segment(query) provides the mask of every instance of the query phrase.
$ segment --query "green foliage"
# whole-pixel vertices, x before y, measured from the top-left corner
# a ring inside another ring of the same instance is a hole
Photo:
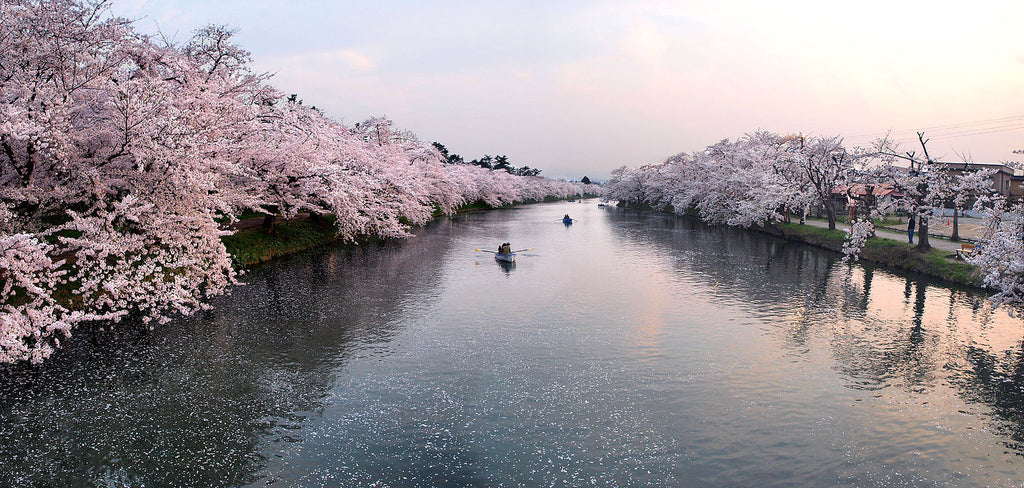
[[[44,237],[45,241],[51,244],[55,244],[59,242],[60,237],[75,238],[81,237],[83,234],[83,232],[69,229],[70,230],[63,230],[59,232],[48,234]]]
[[[955,258],[955,254],[936,249],[933,249],[924,255],[925,266],[929,269],[935,270],[937,274],[948,280],[956,283],[974,286],[980,286],[982,282],[981,272],[977,267]]]
[[[222,237],[222,241],[231,255],[234,265],[244,267],[267,261],[282,256],[324,245],[338,240],[337,232],[332,221],[325,220],[321,222],[303,221],[282,222],[276,225],[272,231],[261,228],[243,230],[231,235]]]
[[[266,213],[249,210],[236,216],[236,220],[240,221],[255,218],[261,218],[266,216]],[[224,224],[229,223],[231,220],[227,217],[222,215],[214,219],[216,223]]]
[[[510,168],[511,168],[508,157],[505,155],[499,155],[494,158],[493,163],[493,169],[498,170],[507,170],[511,172]]]
[[[511,174],[522,176],[539,176],[542,170],[525,165],[521,167],[517,167],[512,165],[507,155],[499,155],[495,156],[485,155],[483,157],[469,161],[470,164],[493,170],[503,170]],[[442,143],[435,142],[434,147],[441,151],[442,155],[446,157],[449,163],[460,163],[464,162],[461,156],[455,155],[448,155],[446,147]]]
[[[439,152],[444,159],[447,164],[464,164],[465,162],[463,158],[459,154],[450,153],[446,146],[445,146],[439,142],[434,142],[433,145]]]

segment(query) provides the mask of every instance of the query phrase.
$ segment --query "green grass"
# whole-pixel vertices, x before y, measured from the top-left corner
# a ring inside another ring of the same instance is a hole
[[[836,251],[841,252],[843,243],[846,237],[846,232],[839,230],[831,230],[824,228],[808,225],[803,225],[791,223],[776,223],[771,226],[777,228],[781,231],[782,237],[788,240],[793,240]]]
[[[955,259],[955,254],[948,251],[933,248],[925,252],[920,252],[915,245],[889,239],[871,238],[867,242],[861,254],[861,258],[906,270],[912,271],[963,285],[979,286],[981,284],[980,273],[976,267],[965,262]]]
[[[877,218],[873,219],[874,225],[877,227],[898,227],[901,225],[906,226],[906,220],[895,216],[887,216],[880,219]],[[848,225],[850,221],[848,214],[844,214],[836,216],[836,223],[846,224]],[[806,220],[814,220],[823,222],[827,222],[827,217],[806,216]],[[794,215],[794,220],[799,220],[799,216]]]
[[[242,230],[221,238],[231,256],[234,264],[240,268],[271,260],[275,258],[335,242],[339,239],[333,221],[325,220],[320,222],[308,221],[297,221],[277,223],[273,232],[260,228]]]

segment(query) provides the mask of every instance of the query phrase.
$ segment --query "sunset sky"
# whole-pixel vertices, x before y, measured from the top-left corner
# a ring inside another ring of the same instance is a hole
[[[1024,146],[1024,38],[1019,31],[1024,18],[1024,1],[862,1],[854,3],[811,1],[598,1],[450,2],[284,0],[113,0],[113,13],[135,19],[141,32],[160,31],[182,43],[195,28],[212,22],[238,28],[237,42],[253,53],[257,69],[275,73],[272,83],[350,125],[373,115],[385,115],[426,141],[439,141],[468,160],[486,154],[507,154],[513,164],[542,168],[545,176],[603,179],[617,166],[659,162],[674,153],[696,151],[723,138],[736,138],[760,128],[778,132],[845,136],[848,146],[867,143],[891,129],[896,137],[916,144],[914,131],[924,129],[932,139],[929,151],[946,159],[994,162],[1020,159],[1011,152]]]

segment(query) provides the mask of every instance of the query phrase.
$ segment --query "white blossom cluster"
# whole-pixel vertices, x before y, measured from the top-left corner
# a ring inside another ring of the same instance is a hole
[[[137,33],[129,21],[110,17],[104,0],[0,1],[0,342],[0,362],[43,361],[79,323],[136,315],[156,324],[203,308],[211,296],[224,293],[236,278],[221,238],[224,226],[247,211],[289,218],[300,212],[335,215],[341,237],[408,235],[408,225],[426,222],[436,209],[448,214],[464,204],[480,200],[494,205],[595,191],[580,184],[444,163],[434,147],[376,117],[350,128],[268,85],[268,76],[251,71],[249,54],[231,42],[231,31],[221,27],[205,27],[184,45],[174,45]]]
[[[991,299],[998,304],[1010,305],[1011,313],[1019,314],[1024,307],[1024,243],[1024,204],[1019,203],[1004,209],[998,208],[987,216],[994,231],[981,245],[979,252],[973,253],[969,259],[971,263],[979,266],[983,273],[984,284],[997,292]]]
[[[605,199],[647,204],[660,209],[671,207],[681,213],[691,209],[696,210],[702,219],[710,223],[747,227],[785,219],[787,213],[804,214],[811,204],[824,204],[834,227],[835,209],[832,203],[832,190],[843,182],[852,165],[839,138],[806,138],[802,136],[783,136],[765,131],[759,131],[734,141],[724,140],[696,153],[675,155],[662,163],[633,169],[623,167],[613,171],[613,177],[605,186]]]
[[[842,250],[844,257],[844,261],[855,261],[859,260],[860,254],[868,238],[874,234],[874,223],[872,218],[862,218],[854,221],[851,226],[849,234],[843,245]]]

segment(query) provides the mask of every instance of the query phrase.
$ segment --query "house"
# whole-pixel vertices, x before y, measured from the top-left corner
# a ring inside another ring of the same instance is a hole
[[[902,198],[903,194],[888,184],[865,184],[861,183],[849,186],[841,185],[833,189],[832,196],[838,214],[850,213],[851,205],[854,207],[879,206],[889,207],[897,199]]]
[[[998,163],[959,162],[957,163],[944,163],[946,172],[955,175],[959,175],[966,172],[984,170],[994,170],[995,172],[991,178],[991,187],[993,191],[998,193],[1010,200],[1018,200],[1024,197],[1024,174],[1016,174],[1014,169],[1004,164]]]

